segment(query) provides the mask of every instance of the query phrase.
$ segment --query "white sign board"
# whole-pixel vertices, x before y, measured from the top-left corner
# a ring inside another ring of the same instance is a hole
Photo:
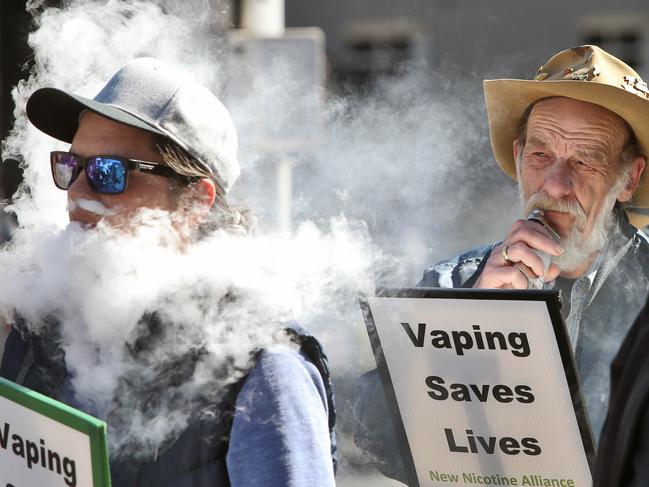
[[[106,450],[105,424],[83,413],[24,388],[0,379],[0,487],[99,487],[110,487]]]
[[[363,306],[379,369],[394,415],[410,486],[487,485],[588,487],[592,484],[589,462],[594,452],[591,435],[583,415],[574,365],[553,293],[456,290],[413,290],[395,292],[390,296],[367,298]],[[428,297],[403,297],[409,294]]]

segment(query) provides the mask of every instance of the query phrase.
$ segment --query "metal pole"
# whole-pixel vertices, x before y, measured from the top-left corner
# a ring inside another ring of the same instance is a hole
[[[287,158],[283,158],[279,160],[277,167],[277,188],[278,206],[277,210],[278,218],[278,230],[283,234],[287,235],[291,233],[292,229],[292,173],[293,161]]]
[[[274,37],[281,37],[285,31],[285,5],[284,0],[242,0],[241,23],[241,27],[251,32],[254,36],[263,38]]]

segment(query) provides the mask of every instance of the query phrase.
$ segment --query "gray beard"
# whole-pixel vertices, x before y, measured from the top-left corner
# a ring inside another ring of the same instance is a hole
[[[585,223],[586,216],[580,208],[569,211],[580,224],[575,224],[567,235],[561,237],[559,243],[564,250],[562,255],[552,257],[552,261],[563,271],[572,272],[589,263],[594,255],[605,247],[611,230],[615,222],[613,210],[616,199],[617,192],[611,191],[608,195],[600,213],[598,214],[588,237],[584,238],[579,227]],[[537,207],[534,203],[534,195],[526,199],[521,188],[520,195],[526,217],[533,208]],[[568,208],[561,207],[559,203],[559,208],[541,204],[537,206],[543,209],[553,209],[567,212]]]
[[[577,228],[573,227],[568,235],[561,238],[559,243],[564,250],[563,254],[552,258],[552,261],[563,271],[574,271],[589,261],[594,254],[602,250],[605,246],[614,223],[614,215],[612,211],[603,211],[604,215],[599,215],[589,236],[585,239],[582,238],[581,233]]]

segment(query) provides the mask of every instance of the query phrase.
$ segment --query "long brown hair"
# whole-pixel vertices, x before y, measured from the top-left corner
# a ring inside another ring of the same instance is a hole
[[[240,206],[234,207],[228,203],[221,185],[215,176],[186,151],[180,148],[177,144],[164,140],[157,144],[157,149],[161,156],[164,163],[177,173],[186,177],[188,186],[201,179],[208,179],[214,183],[216,188],[216,197],[215,202],[210,211],[210,215],[201,226],[198,235],[203,236],[218,230],[224,230],[229,233],[242,234],[248,234],[252,232],[256,224],[256,218],[253,211],[248,208]],[[177,189],[182,188],[177,185]]]

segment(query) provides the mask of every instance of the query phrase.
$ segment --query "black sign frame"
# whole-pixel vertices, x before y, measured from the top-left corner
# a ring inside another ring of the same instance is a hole
[[[460,288],[377,288],[375,297],[390,298],[462,299],[524,301],[545,301],[556,340],[568,386],[587,461],[592,475],[594,469],[596,454],[596,447],[582,392],[577,367],[566,326],[560,312],[559,291],[544,290],[464,289]],[[372,349],[396,435],[409,487],[420,487],[412,454],[399,408],[392,381],[369,304],[366,297],[360,297],[359,302],[364,318]]]

